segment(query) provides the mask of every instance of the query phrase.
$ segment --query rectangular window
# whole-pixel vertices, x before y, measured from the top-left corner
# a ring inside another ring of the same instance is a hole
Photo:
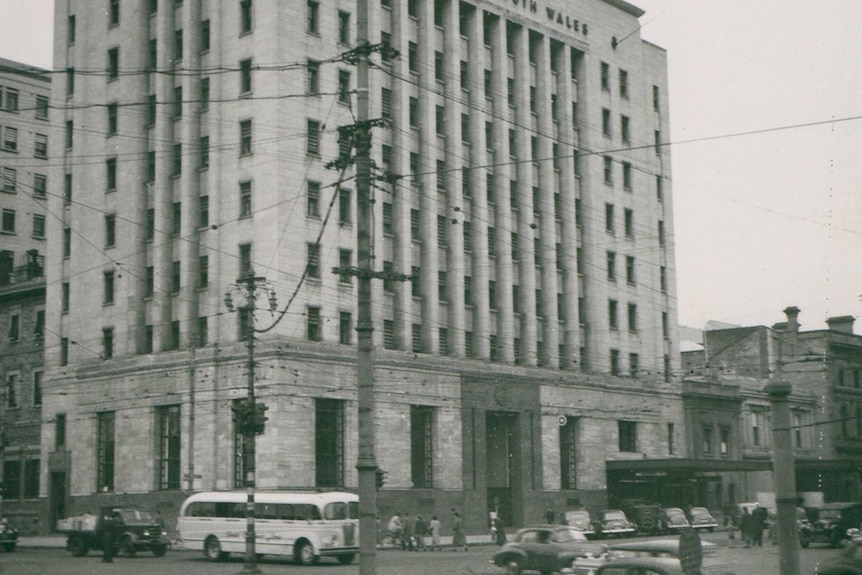
[[[349,71],[345,70],[338,70],[338,99],[339,103],[350,105],[351,100],[351,75]]]
[[[488,226],[487,231],[488,253],[488,258],[492,258],[496,257],[496,228]]]
[[[309,181],[308,180],[307,187],[306,216],[319,218],[320,182]]]
[[[209,136],[203,136],[199,138],[200,161],[200,169],[204,170],[209,168],[210,156]]]
[[[108,50],[108,59],[107,72],[109,81],[117,79],[119,74],[119,48],[112,48]]]
[[[559,426],[560,438],[560,461],[561,489],[577,489],[577,473],[578,469],[577,464],[577,433],[578,421],[576,418],[560,416],[560,420],[566,422]]]
[[[199,228],[208,228],[210,224],[209,223],[209,196],[201,196],[199,199]]]
[[[208,287],[208,275],[209,277],[208,268],[208,256],[204,255],[199,257],[198,280],[197,289],[203,289]]]
[[[65,450],[66,442],[66,423],[67,419],[65,413],[57,413],[55,416],[54,425],[55,437],[54,439],[55,451]]]
[[[472,276],[464,276],[464,302],[465,306],[473,306],[472,287]]]
[[[45,327],[45,321],[46,313],[44,309],[36,311],[35,315],[35,319],[33,331],[34,338],[36,341],[40,341],[44,339]]]
[[[309,306],[306,308],[307,322],[307,339],[310,341],[322,341],[322,329],[320,307]]]
[[[154,208],[147,208],[147,218],[145,234],[145,238],[147,241],[151,241],[154,239],[155,229],[155,212]]]
[[[616,277],[615,264],[616,253],[612,251],[608,251],[606,254],[607,268],[607,279],[610,281],[616,281]]]
[[[11,193],[17,193],[17,171],[12,168],[4,167],[2,170],[2,182],[0,182],[0,191]]]
[[[442,215],[437,215],[437,241],[438,247],[447,247],[447,221],[446,217]]]
[[[411,479],[413,488],[434,488],[434,476],[433,472],[434,464],[434,443],[433,439],[434,407],[413,405],[410,409],[411,455]]]
[[[108,158],[106,161],[106,183],[107,191],[115,191],[117,188],[117,158]]]
[[[19,340],[20,334],[20,316],[16,314],[10,316],[9,324],[8,337],[9,342],[15,342]]]
[[[109,0],[109,25],[114,26],[118,25],[120,21],[120,0]]]
[[[171,293],[175,294],[180,292],[181,284],[181,262],[179,261],[172,262],[171,285]]]
[[[661,132],[658,130],[654,130],[654,137],[655,155],[660,155],[661,151],[662,142],[661,141]]]
[[[663,201],[664,197],[663,196],[663,181],[661,175],[656,175],[656,197],[658,201]]]
[[[96,474],[97,492],[114,492],[115,451],[115,412],[110,411],[97,413],[97,472]]]
[[[308,60],[306,66],[307,94],[316,95],[320,93],[320,67],[319,62],[312,60]]]
[[[608,156],[603,156],[604,174],[604,182],[609,185],[613,184],[613,159]]]
[[[320,122],[309,119],[307,122],[307,142],[306,151],[308,155],[319,157],[320,155]]]
[[[653,107],[655,111],[659,111],[660,107],[660,92],[659,87],[654,85],[652,90],[653,100]]]
[[[201,52],[209,52],[211,45],[211,24],[209,19],[207,19],[200,22],[200,40]]]
[[[244,120],[240,122],[240,156],[247,155],[252,153],[252,120]]]
[[[619,449],[620,452],[637,452],[637,422],[621,420],[622,421],[618,421]]]
[[[173,145],[173,165],[172,176],[179,176],[182,172],[182,143],[178,143]]]
[[[636,284],[636,271],[635,258],[632,256],[626,256],[626,278],[627,284],[632,285]]]
[[[34,196],[38,199],[45,199],[47,196],[47,176],[40,174],[34,174],[34,180],[33,184]]]
[[[339,313],[339,343],[343,345],[352,345],[352,330],[353,332],[352,316],[351,312],[345,312],[343,311]]]
[[[608,300],[608,308],[609,328],[612,330],[618,330],[618,302],[615,300]]]
[[[703,425],[701,429],[701,435],[702,453],[706,455],[711,455],[713,452],[713,430],[712,426],[708,425]]]
[[[463,240],[464,250],[466,254],[472,252],[472,223],[466,220],[463,224]]]
[[[493,310],[497,309],[497,290],[496,281],[492,280],[489,280],[488,294],[489,308]]]
[[[722,455],[730,455],[730,427],[724,426],[720,426],[719,431],[719,453]],[[796,447],[801,447],[801,445],[797,443]]]
[[[76,39],[76,15],[72,14],[67,17],[67,44],[71,45],[75,43]]]
[[[315,461],[315,486],[326,488],[340,487],[344,485],[345,462],[345,402],[341,400],[315,398],[315,427],[314,431]]]
[[[338,11],[338,43],[345,46],[349,46],[351,41],[350,26],[350,13],[343,11]]]
[[[639,355],[636,353],[629,353],[629,374],[630,378],[635,379],[639,377],[640,370],[639,363]]]
[[[443,82],[445,77],[445,63],[444,56],[443,52],[435,51],[434,65],[435,79],[438,82]]]
[[[408,68],[411,73],[416,74],[418,73],[418,45],[414,42],[408,42]]]
[[[10,112],[17,112],[19,108],[19,94],[18,90],[10,88],[6,88],[6,110]]]
[[[116,233],[116,216],[113,214],[108,214],[104,216],[105,230],[105,248],[113,247],[115,245]]]
[[[447,287],[447,271],[438,271],[438,298],[440,302],[448,302]]]
[[[622,115],[621,118],[621,138],[624,143],[629,143],[631,138],[630,129],[630,120],[628,116]]]
[[[415,209],[411,209],[410,214],[410,225],[411,241],[415,242],[419,242],[421,238],[420,233],[420,222],[419,211]]]
[[[352,251],[345,249],[339,249],[339,267],[343,269],[339,276],[339,283],[348,285],[352,285],[352,275],[348,272],[352,266]],[[384,287],[386,283],[386,280],[384,280]],[[385,267],[386,262],[384,262],[384,271]]]
[[[614,205],[605,203],[605,231],[608,233],[613,234],[615,233],[614,218]]]
[[[210,94],[210,82],[209,78],[202,78],[200,81],[200,107],[201,111],[205,111],[209,108]],[[155,122],[153,121],[151,124]],[[154,115],[153,118],[154,121]]]
[[[632,191],[632,167],[631,163],[627,162],[622,162],[623,178],[623,186],[625,190]]]
[[[382,208],[382,227],[384,235],[389,236],[393,235],[393,208],[392,203],[384,202]]]
[[[239,218],[245,218],[252,216],[252,181],[246,181],[244,182],[240,182],[239,187]]]
[[[658,242],[660,246],[664,246],[665,244],[664,224],[663,220],[659,220],[657,228],[658,230]]]
[[[600,67],[601,89],[605,91],[610,91],[610,68],[609,64],[605,62],[601,62]]]
[[[33,227],[32,232],[33,237],[41,239],[45,237],[46,220],[44,215],[34,214],[32,223]]]
[[[21,498],[21,460],[5,460],[3,463],[3,482],[6,500],[16,500]]]
[[[240,70],[240,94],[247,94],[252,92],[253,87],[252,64],[252,59],[246,59],[239,62]]]
[[[64,232],[63,243],[63,257],[68,259],[71,255],[71,228],[66,227],[63,231]],[[6,220],[5,215],[6,210],[4,210],[4,232],[6,225],[5,226]],[[13,213],[13,225],[14,223],[14,211]]]
[[[106,108],[107,118],[107,132],[108,136],[117,134],[118,126],[118,104],[116,102],[107,104]]]
[[[35,134],[34,139],[34,157],[41,159],[46,159],[48,156],[48,139],[47,135],[41,134]]]
[[[183,59],[184,51],[184,38],[183,29],[178,29],[180,30],[175,30],[174,37],[174,61],[180,61]]]
[[[72,149],[74,140],[74,124],[73,120],[67,120],[65,127],[65,147],[68,149]]]
[[[339,191],[339,224],[349,224],[352,222],[351,195],[351,190],[342,187]]]
[[[620,97],[625,98],[629,98],[628,76],[628,72],[624,70],[619,70],[619,87]]]
[[[383,339],[384,349],[396,349],[395,343],[394,328],[394,322],[391,320],[383,320]]]
[[[62,282],[61,307],[61,313],[68,313],[70,308],[70,282]]]
[[[71,203],[73,194],[73,177],[71,173],[66,173],[68,174],[64,174],[64,204],[68,205]]]
[[[306,266],[307,277],[311,278],[320,279],[319,244],[313,243],[308,243],[307,246],[307,268]]]
[[[179,489],[181,485],[181,412],[180,405],[156,406],[156,427],[158,435],[157,459],[158,485],[160,490]]]
[[[252,0],[240,0],[240,34],[248,33],[252,31],[253,21]]]
[[[15,227],[16,211],[8,209],[3,209],[2,214],[2,224],[0,224],[0,230],[4,233],[15,234]]]
[[[198,317],[197,324],[196,343],[196,347],[204,347],[208,345],[208,319],[205,315],[201,317]]]
[[[36,96],[35,118],[48,120],[49,101],[47,97],[43,96]]]
[[[60,366],[67,366],[69,359],[69,339],[66,337],[62,337],[60,343]]]
[[[611,111],[608,109],[602,109],[602,132],[604,136],[609,137],[611,136]]]
[[[174,236],[179,236],[181,232],[182,220],[182,206],[181,202],[174,202],[172,206],[172,225],[171,234]]]
[[[422,345],[421,328],[421,324],[415,324],[415,323],[411,325],[411,351],[414,353],[422,353]]]

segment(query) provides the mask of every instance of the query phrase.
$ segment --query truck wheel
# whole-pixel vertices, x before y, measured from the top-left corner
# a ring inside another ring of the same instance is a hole
[[[120,547],[120,551],[124,554],[130,558],[134,557],[136,554],[136,549],[134,543],[130,537],[126,537],[121,540]]]
[[[81,557],[86,555],[88,551],[88,547],[84,540],[82,536],[78,535],[74,535],[69,538],[68,543],[68,548],[72,555],[76,557]]]
[[[228,558],[228,554],[222,551],[218,538],[214,536],[211,536],[206,539],[204,546],[204,555],[210,559],[217,561],[224,561]]]
[[[157,557],[162,557],[166,554],[167,550],[167,546],[165,545],[157,545],[152,548],[153,554]]]

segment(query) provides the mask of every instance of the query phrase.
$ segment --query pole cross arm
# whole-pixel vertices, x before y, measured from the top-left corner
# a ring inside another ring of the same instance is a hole
[[[364,279],[378,279],[398,281],[413,281],[413,276],[389,271],[376,271],[365,269],[361,269],[355,266],[339,266],[331,268],[334,274],[348,276],[355,276]]]
[[[380,53],[384,59],[396,59],[400,57],[400,52],[392,48],[388,42],[383,43],[367,44],[354,48],[342,54],[339,59],[344,62],[351,65],[357,65],[360,56],[368,57],[375,52]]]

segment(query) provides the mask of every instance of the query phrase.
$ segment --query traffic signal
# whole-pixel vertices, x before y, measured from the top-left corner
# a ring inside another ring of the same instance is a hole
[[[265,429],[265,423],[268,419],[265,415],[265,413],[268,409],[268,405],[258,402],[254,404],[254,411],[251,415],[251,431],[258,435],[264,434]]]
[[[376,489],[379,490],[385,485],[386,481],[386,473],[383,469],[377,468],[375,473],[376,485]]]
[[[247,434],[252,433],[258,435],[264,434],[265,429],[265,423],[268,419],[264,413],[268,410],[268,406],[259,402],[255,402],[253,410],[248,400],[236,401],[232,408],[234,412],[234,419],[242,433]]]

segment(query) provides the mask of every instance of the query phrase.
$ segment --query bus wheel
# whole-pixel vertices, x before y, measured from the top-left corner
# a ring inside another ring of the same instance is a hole
[[[355,554],[350,554],[348,555],[339,555],[338,557],[338,561],[343,565],[348,565],[352,564],[355,558]]]
[[[295,555],[298,563],[308,566],[316,564],[318,558],[314,555],[314,551],[311,545],[308,541],[303,541],[298,546]]]
[[[206,539],[204,546],[204,555],[210,559],[217,561],[223,561],[227,559],[228,554],[222,551],[219,540],[215,536],[211,536]]]

